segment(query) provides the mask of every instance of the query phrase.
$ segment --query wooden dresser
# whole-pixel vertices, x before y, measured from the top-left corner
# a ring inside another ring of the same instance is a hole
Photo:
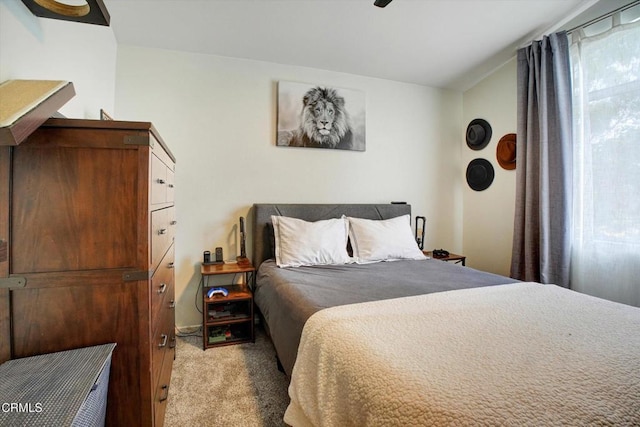
[[[106,423],[110,426],[162,426],[175,353],[174,244],[176,224],[174,202],[174,157],[151,123],[63,119],[49,119],[18,146],[0,146],[0,338],[0,362],[4,360],[108,343],[117,343],[112,359]]]

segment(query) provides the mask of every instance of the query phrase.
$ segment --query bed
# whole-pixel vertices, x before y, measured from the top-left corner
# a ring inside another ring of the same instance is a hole
[[[387,262],[302,266],[281,269],[273,258],[276,247],[273,221],[283,217],[315,222],[344,217],[383,221],[410,215],[410,205],[322,205],[258,204],[254,205],[254,262],[257,266],[255,301],[284,371],[291,377],[289,392],[291,399],[284,421],[293,426],[394,425],[638,425],[640,421],[640,309],[593,298],[554,286],[518,282],[512,279],[432,259],[405,259]]]

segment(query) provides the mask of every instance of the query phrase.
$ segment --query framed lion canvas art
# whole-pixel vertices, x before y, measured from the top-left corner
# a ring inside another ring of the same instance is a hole
[[[365,100],[364,93],[360,91],[326,86],[280,81],[278,85],[277,146],[305,147],[365,151]]]

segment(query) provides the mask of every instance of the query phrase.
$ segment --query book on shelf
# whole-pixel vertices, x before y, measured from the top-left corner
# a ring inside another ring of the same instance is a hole
[[[222,311],[210,310],[209,311],[208,313],[211,318],[221,318],[228,317],[232,315],[231,311],[226,310]]]
[[[245,313],[234,313],[229,315],[221,316],[214,316],[210,315],[208,318],[209,323],[210,322],[214,322],[228,320],[238,320],[247,319],[250,317],[249,314]]]
[[[240,312],[239,313],[235,313],[231,316],[235,319],[242,319],[249,318],[249,314],[248,313]]]
[[[227,338],[231,337],[231,332],[228,326],[224,327],[217,327],[209,328],[209,337],[220,337]]]
[[[214,336],[209,336],[208,339],[209,344],[211,344],[226,341],[226,339],[227,339],[225,335],[216,335]]]

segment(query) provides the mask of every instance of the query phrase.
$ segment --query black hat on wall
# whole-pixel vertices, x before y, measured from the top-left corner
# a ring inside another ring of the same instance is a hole
[[[487,146],[492,136],[492,129],[489,123],[483,119],[474,119],[468,125],[466,133],[466,142],[469,148],[473,150],[480,150]]]
[[[493,166],[488,160],[482,158],[478,158],[471,161],[468,166],[466,172],[466,177],[468,185],[475,191],[482,191],[488,188],[492,183],[494,179],[495,173]]]

